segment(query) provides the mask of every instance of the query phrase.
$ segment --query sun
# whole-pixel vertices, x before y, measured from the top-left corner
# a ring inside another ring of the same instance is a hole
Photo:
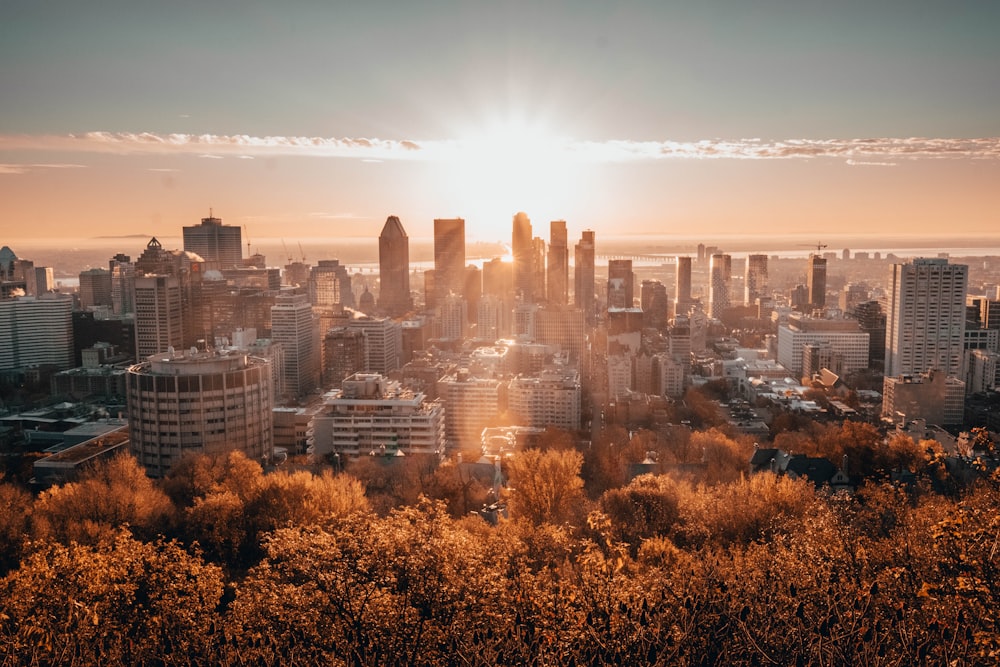
[[[465,130],[449,144],[448,156],[442,162],[442,183],[448,200],[460,210],[454,212],[467,220],[467,232],[471,237],[486,240],[509,238],[511,216],[517,211],[525,211],[534,220],[540,222],[565,218],[584,185],[582,163],[574,157],[571,141],[555,132],[540,121],[530,121],[520,118],[509,118],[483,123]]]

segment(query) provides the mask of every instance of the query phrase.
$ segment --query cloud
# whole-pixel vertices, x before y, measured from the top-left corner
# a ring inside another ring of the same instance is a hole
[[[891,162],[862,161],[851,159],[846,160],[846,164],[850,166],[868,166],[891,167],[895,167],[899,163]]]
[[[617,162],[688,159],[780,160],[833,158],[852,161],[852,165],[886,166],[901,160],[955,159],[1000,159],[1000,138],[876,138],[764,140],[757,138],[729,140],[716,138],[697,141],[649,141],[615,140],[602,141],[538,140],[526,137],[523,151],[549,155],[556,153],[575,160],[590,162]],[[461,161],[478,155],[482,144],[454,140],[428,140],[283,136],[131,133],[97,131],[79,134],[57,135],[0,135],[0,151],[56,151],[72,153],[147,154],[156,155],[191,155],[209,158],[234,157],[247,160],[257,156],[290,156],[350,158],[370,161],[385,160]],[[1,167],[3,173],[22,173],[28,166],[7,164]]]
[[[86,168],[87,165],[63,163],[34,163],[30,164],[0,164],[0,175],[24,174],[33,171],[45,169],[71,169]]]

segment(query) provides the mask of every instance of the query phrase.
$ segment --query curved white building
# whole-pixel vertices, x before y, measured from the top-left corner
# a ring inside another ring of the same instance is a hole
[[[215,454],[237,449],[256,461],[273,455],[273,405],[271,368],[269,361],[238,353],[222,354],[210,352],[168,353],[150,355],[147,361],[129,368],[126,378],[131,450],[150,476],[161,477],[183,456],[193,453]]]

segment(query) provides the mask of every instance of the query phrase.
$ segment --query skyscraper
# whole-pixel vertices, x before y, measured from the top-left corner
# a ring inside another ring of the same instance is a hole
[[[51,293],[36,297],[13,297],[0,300],[0,371],[18,370],[33,366],[51,365],[60,370],[72,367],[74,362],[73,309],[73,300],[70,295]]]
[[[642,280],[640,292],[640,302],[643,313],[644,326],[663,330],[667,325],[669,314],[669,298],[665,286],[658,280],[648,280]]]
[[[109,270],[111,274],[111,303],[114,314],[119,316],[134,313],[134,291],[135,267],[129,256],[119,253],[109,260]]]
[[[530,220],[525,212],[519,212],[513,216],[512,241],[514,284],[515,294],[526,301],[533,301],[533,256],[532,231]]]
[[[379,263],[380,285],[378,306],[381,310],[390,316],[397,317],[404,315],[413,308],[409,282],[409,239],[398,217],[389,215],[379,237]]]
[[[676,298],[675,313],[682,314],[686,314],[689,309],[692,302],[692,258],[689,256],[678,256],[676,259]]]
[[[562,220],[550,222],[550,237],[547,261],[547,299],[551,304],[564,305],[568,303],[568,270],[569,266],[568,245],[568,236],[566,222]]]
[[[768,256],[763,254],[752,254],[747,257],[746,265],[745,284],[745,304],[749,306],[754,305],[757,299],[766,295],[768,288]]]
[[[450,292],[461,294],[464,286],[465,254],[465,220],[460,218],[453,219],[434,219],[434,283],[433,294],[437,302]]]
[[[79,292],[81,309],[86,310],[93,307],[104,306],[110,307],[112,303],[111,297],[112,279],[111,273],[107,270],[102,268],[92,268],[79,273]]]
[[[595,233],[589,229],[582,232],[581,239],[575,246],[574,269],[574,304],[583,311],[587,323],[592,325],[595,320],[595,258]]]
[[[200,225],[183,227],[183,245],[185,251],[194,252],[209,264],[209,268],[226,269],[239,266],[242,261],[242,245],[241,226],[223,225],[221,219],[213,217],[210,211],[210,217],[202,219]]]
[[[340,264],[338,259],[331,260],[319,260],[317,265],[311,268],[308,284],[309,299],[312,305],[320,308],[340,310],[344,307],[354,307],[354,298],[351,286],[351,278],[346,267]]]
[[[810,304],[810,308],[817,309],[825,308],[827,262],[826,258],[814,254],[810,255],[807,280],[807,287]]]
[[[709,316],[718,319],[730,305],[731,267],[731,256],[727,254],[717,254],[711,255],[710,262],[709,307]]]
[[[277,296],[271,310],[271,322],[272,340],[284,347],[284,367],[282,371],[285,390],[294,396],[301,396],[309,393],[319,385],[321,365],[321,358],[319,328],[307,295],[290,293]]]
[[[968,266],[959,264],[949,264],[947,259],[918,258],[909,263],[892,265],[887,290],[885,365],[885,376],[914,375],[933,369],[949,376],[961,377],[964,352],[965,322],[965,303],[968,278]]]
[[[184,323],[181,279],[177,276],[157,275],[135,277],[133,294],[135,313],[136,354],[138,359],[144,359],[151,355],[166,352],[172,347],[178,350],[184,349]]]
[[[634,278],[631,259],[613,259],[609,261],[607,289],[607,302],[608,308],[632,308],[634,303]]]

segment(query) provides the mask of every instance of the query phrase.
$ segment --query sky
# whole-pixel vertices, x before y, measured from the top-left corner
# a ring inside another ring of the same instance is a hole
[[[1000,3],[989,1],[819,1],[492,2],[172,1],[0,0],[0,236],[10,240],[125,235],[175,235],[212,211],[227,224],[245,225],[251,238],[376,237],[387,216],[398,215],[412,238],[430,236],[433,218],[464,217],[469,240],[509,240],[511,215],[525,210],[542,236],[549,220],[566,219],[572,238],[587,227],[602,235],[714,236],[760,234],[1000,235]]]

